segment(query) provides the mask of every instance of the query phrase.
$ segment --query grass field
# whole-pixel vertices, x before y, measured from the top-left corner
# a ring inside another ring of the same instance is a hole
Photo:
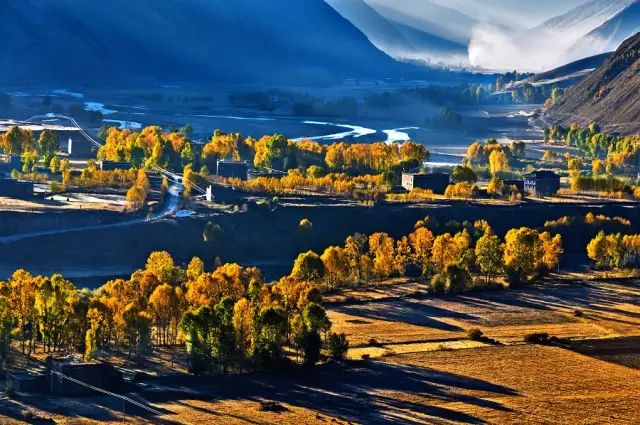
[[[626,281],[548,282],[524,289],[477,292],[447,297],[427,296],[416,282],[396,281],[353,292],[332,294],[327,301],[335,331],[348,333],[352,345],[347,362],[331,362],[308,370],[300,366],[273,373],[253,373],[240,376],[199,378],[178,374],[147,379],[130,396],[163,412],[162,416],[149,416],[128,406],[125,421],[133,423],[270,423],[287,424],[326,423],[469,423],[583,424],[592,423],[640,424],[640,300],[640,282]],[[109,397],[63,400],[39,396],[20,396],[15,399],[0,399],[0,423],[32,423],[36,417],[64,423],[122,422],[122,403]],[[525,344],[522,337],[531,332],[545,332],[571,341],[566,347]],[[494,343],[475,342],[467,339],[467,330],[479,327]],[[363,354],[369,354],[370,360],[361,360]]]

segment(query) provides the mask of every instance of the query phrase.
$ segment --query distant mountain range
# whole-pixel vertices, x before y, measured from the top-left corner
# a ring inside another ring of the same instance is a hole
[[[3,58],[0,62],[0,84],[77,83],[163,81],[227,81],[276,82],[289,84],[334,82],[342,78],[402,76],[417,71],[413,67],[399,63],[372,45],[364,34],[322,0],[180,0],[118,0],[96,1],[58,0],[22,0],[4,2],[0,20],[0,50]]]
[[[463,6],[473,0],[458,0],[449,4],[442,0],[84,0],[17,0],[4,2],[0,16],[0,85],[39,84],[94,84],[134,85],[144,82],[242,82],[289,85],[328,84],[347,78],[371,78],[400,77],[425,79],[435,76],[446,78],[445,73],[406,63],[418,61],[428,65],[466,66],[472,63],[484,69],[526,69],[548,61],[549,67],[613,49],[625,38],[638,29],[640,0],[592,0],[531,30],[493,23],[486,28],[487,23],[466,13]]]
[[[550,121],[567,125],[573,122],[584,124],[594,121],[602,126],[606,131],[627,134],[640,132],[640,66],[640,32],[623,43],[617,51],[612,55],[599,67],[580,83],[568,90],[560,101],[545,114]]]
[[[575,31],[575,27],[580,26],[581,28],[579,32],[585,34],[591,30],[596,28],[604,22],[614,16],[636,0],[590,0],[585,3],[563,14],[546,21],[534,29],[538,30],[557,31],[564,32]]]
[[[640,21],[634,12],[640,0],[587,0],[575,8],[576,1],[567,2],[567,8],[573,8],[530,28],[514,22],[505,22],[504,17],[520,9],[525,13],[531,8],[515,1],[504,4],[497,0],[493,0],[480,8],[470,0],[445,1],[439,0],[325,0],[364,33],[374,45],[398,60],[417,60],[427,64],[442,64],[450,66],[472,66],[486,70],[536,70],[553,67],[614,50],[625,39],[634,34]],[[529,21],[523,16],[522,21]]]
[[[579,52],[589,49],[594,53],[602,53],[615,50],[626,39],[640,31],[640,0],[636,0],[631,2],[627,1],[628,5],[623,9],[581,38],[571,50]]]
[[[373,44],[395,58],[401,60],[416,60],[431,63],[453,64],[458,65],[467,61],[467,49],[468,37],[464,42],[465,35],[444,34],[447,32],[432,23],[423,22],[417,18],[409,19],[396,10],[380,4],[376,8],[363,0],[325,0],[343,16],[351,22],[366,35]],[[434,5],[436,9],[446,10],[448,16],[452,14],[463,20],[471,19],[458,14],[454,11]],[[462,41],[454,40],[460,36]]]

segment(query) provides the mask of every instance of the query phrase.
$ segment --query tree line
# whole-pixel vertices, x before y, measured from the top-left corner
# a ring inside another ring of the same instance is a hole
[[[416,222],[415,231],[396,240],[386,233],[375,233],[370,235],[356,234],[347,238],[343,246],[328,247],[321,255],[311,251],[299,255],[294,264],[291,275],[296,278],[313,281],[328,289],[342,286],[360,284],[383,279],[408,276],[421,277],[428,280],[434,292],[459,292],[469,289],[474,285],[471,272],[485,275],[488,283],[499,275],[504,275],[509,283],[515,285],[538,278],[556,267],[563,252],[561,236],[526,228],[511,229],[502,241],[485,221],[478,221],[458,232],[435,235],[428,227],[430,218]]]
[[[94,291],[80,290],[59,274],[51,276],[34,276],[23,270],[16,271],[8,281],[0,283],[0,358],[4,360],[13,341],[18,342],[21,352],[29,355],[38,349],[47,352],[83,352],[87,361],[122,351],[141,363],[155,347],[185,344],[188,355],[190,372],[198,374],[276,366],[287,358],[287,351],[291,350],[307,364],[314,364],[324,355],[340,358],[345,355],[348,345],[345,335],[330,333],[331,324],[321,304],[321,293],[313,282],[289,276],[271,285],[266,285],[258,268],[245,268],[235,264],[222,264],[209,273],[200,258],[194,257],[185,269],[177,265],[167,252],[155,252],[150,255],[145,268],[134,272],[129,279],[111,280]]]

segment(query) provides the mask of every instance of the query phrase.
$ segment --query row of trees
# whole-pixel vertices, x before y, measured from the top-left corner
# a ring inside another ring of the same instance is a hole
[[[28,129],[15,126],[0,135],[0,149],[4,153],[10,155],[20,156],[23,163],[23,172],[29,173],[34,171],[41,160],[47,167],[60,147],[60,142],[57,133],[52,130],[46,129],[42,131],[36,143],[33,132]]]
[[[574,223],[579,222],[593,226],[602,226],[606,224],[616,224],[624,226],[631,226],[630,220],[620,217],[611,217],[601,214],[596,215],[589,211],[584,217],[574,217],[564,216],[554,220],[549,220],[545,222],[544,227],[547,228],[555,228],[573,225]]]
[[[273,365],[285,359],[285,350],[292,349],[309,365],[318,360],[323,349],[331,356],[342,357],[348,346],[345,336],[330,333],[331,324],[321,304],[320,292],[314,283],[294,277],[287,277],[270,286],[265,284],[258,269],[242,267],[236,264],[225,264],[208,273],[199,257],[193,258],[185,269],[176,265],[168,252],[154,252],[150,256],[144,269],[136,271],[129,280],[119,279],[109,281],[95,291],[81,290],[58,274],[51,277],[33,276],[23,270],[16,271],[8,282],[0,282],[0,355],[5,357],[13,339],[20,341],[22,353],[31,354],[40,346],[44,352],[63,351],[82,351],[87,360],[121,351],[142,362],[155,346],[186,344],[192,373],[207,373]]]
[[[605,234],[602,230],[596,237],[591,240],[587,247],[587,254],[597,268],[606,269],[616,269],[626,267],[640,267],[640,235]]]
[[[159,166],[159,167],[181,169],[183,165],[194,162],[194,156],[191,144],[184,131],[165,132],[160,126],[149,126],[138,132],[133,132],[127,129],[123,130],[113,127],[105,129],[101,132],[105,139],[105,144],[98,151],[97,158],[102,160],[117,161],[129,161],[134,168]]]
[[[399,182],[400,174],[403,169],[418,168],[430,155],[423,145],[411,142],[388,144],[384,143],[358,144],[337,143],[326,146],[310,140],[302,141],[292,141],[281,135],[265,136],[257,140],[251,137],[244,137],[239,133],[226,133],[216,130],[207,144],[203,146],[201,152],[196,152],[183,132],[164,132],[159,126],[144,127],[140,132],[110,128],[102,132],[105,138],[105,145],[98,151],[98,158],[115,161],[129,161],[134,168],[157,166],[164,168],[170,167],[176,169],[189,165],[195,170],[215,171],[217,160],[227,159],[252,161],[255,167],[286,171],[294,169],[307,169],[313,166],[321,173],[347,173],[352,175],[375,174],[385,173],[388,181]]]
[[[501,144],[495,139],[490,139],[484,144],[478,141],[475,142],[468,147],[466,157],[466,166],[470,168],[474,166],[487,168],[491,175],[496,175],[510,171],[510,161],[515,158],[524,158],[526,146],[523,142],[514,142],[509,146]]]
[[[568,128],[557,126],[545,129],[545,141],[562,141],[571,146],[577,147],[586,155],[594,159],[598,159],[605,160],[605,164],[622,168],[629,167],[636,167],[640,153],[640,136],[636,135],[621,137],[608,133],[602,131],[597,124],[592,123],[584,129],[580,125],[574,123]]]
[[[218,159],[250,160],[258,168],[267,168],[285,171],[296,168],[306,169],[313,166],[325,172],[345,172],[351,174],[382,173],[405,163],[415,164],[413,168],[420,165],[430,156],[424,145],[412,142],[390,144],[382,143],[360,144],[337,143],[326,146],[310,140],[302,141],[292,141],[281,135],[265,136],[258,140],[250,138],[243,139],[239,133],[227,134],[216,131],[208,144],[204,146],[201,157],[207,166],[212,167]]]
[[[260,177],[245,181],[238,179],[224,179],[225,182],[246,191],[279,194],[292,193],[319,192],[347,196],[355,198],[381,198],[382,175],[363,175],[353,177],[343,173],[334,173],[317,176],[312,167],[304,173],[297,169],[289,170],[287,175],[281,178],[271,177]]]
[[[385,233],[375,233],[371,235],[356,234],[347,238],[344,245],[328,247],[321,256],[311,251],[302,254],[296,259],[290,276],[295,278],[316,282],[326,288],[370,282],[374,280],[405,276],[420,276],[431,279],[433,291],[458,292],[472,287],[471,271],[487,275],[487,283],[503,271],[513,285],[536,277],[556,268],[563,250],[560,235],[553,236],[547,232],[540,233],[526,227],[510,230],[502,242],[486,222],[478,221],[470,232],[467,228],[455,234],[445,233],[437,236],[425,226],[425,222],[418,222],[414,232],[397,240]]]

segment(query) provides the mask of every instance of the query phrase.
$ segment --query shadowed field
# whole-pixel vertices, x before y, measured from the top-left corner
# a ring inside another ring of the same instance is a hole
[[[467,424],[495,423],[560,424],[591,423],[638,423],[640,419],[640,305],[640,286],[637,281],[548,282],[521,290],[473,292],[451,297],[426,296],[416,282],[396,281],[353,292],[333,294],[327,300],[335,331],[348,333],[352,344],[349,362],[332,362],[310,369],[297,365],[277,372],[250,373],[240,376],[201,378],[178,373],[168,374],[167,365],[155,371],[160,374],[137,385],[129,396],[162,412],[157,418],[129,405],[123,418],[121,402],[113,398],[58,399],[39,396],[19,396],[14,400],[0,400],[0,423],[35,423],[34,418],[51,419],[59,423],[97,423],[102,421],[140,423],[191,424],[208,423],[271,423],[286,424],[331,423],[404,424],[408,423]],[[544,332],[569,340],[563,347],[525,344],[522,337],[530,332]],[[479,327],[494,343],[476,342],[466,338],[467,329]],[[359,360],[366,353],[370,360]]]

